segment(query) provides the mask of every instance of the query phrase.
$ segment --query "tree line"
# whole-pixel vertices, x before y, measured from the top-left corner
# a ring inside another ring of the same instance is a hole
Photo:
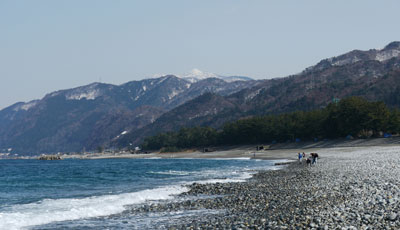
[[[299,111],[275,115],[269,115],[247,118],[225,124],[221,129],[216,129],[209,127],[202,127],[182,128],[178,131],[161,133],[157,135],[146,138],[142,144],[142,149],[154,150],[158,149],[171,150],[228,145],[253,144],[265,144],[278,142],[312,140],[331,138],[353,137],[357,138],[376,137],[380,136],[384,133],[396,134],[400,132],[400,111],[397,109],[390,109],[382,102],[371,102],[359,97],[351,97],[329,104],[326,108],[310,111]]]

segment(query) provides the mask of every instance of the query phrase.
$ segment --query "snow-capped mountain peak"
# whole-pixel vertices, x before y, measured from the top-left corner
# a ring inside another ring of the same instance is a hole
[[[237,81],[249,81],[254,79],[248,77],[242,76],[224,76],[209,72],[202,71],[196,68],[195,68],[190,71],[190,72],[182,74],[155,74],[150,78],[161,78],[167,76],[175,76],[190,82],[191,84],[203,80],[210,78],[217,78],[229,83]]]
[[[192,83],[198,82],[198,81],[210,78],[217,78],[225,81],[226,82],[243,81],[254,80],[252,79],[247,77],[237,76],[222,76],[214,73],[202,71],[196,68],[194,68],[188,73],[180,75],[175,75],[178,77],[189,81]]]
[[[220,77],[216,74],[208,72],[204,72],[196,68],[194,68],[188,73],[186,73],[182,75],[177,75],[177,77],[179,77],[189,81],[192,83],[209,78],[218,78]]]

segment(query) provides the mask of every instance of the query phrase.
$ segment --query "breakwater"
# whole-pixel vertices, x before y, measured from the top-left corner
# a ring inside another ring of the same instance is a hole
[[[38,157],[38,160],[62,160],[62,158],[58,155],[42,155]]]

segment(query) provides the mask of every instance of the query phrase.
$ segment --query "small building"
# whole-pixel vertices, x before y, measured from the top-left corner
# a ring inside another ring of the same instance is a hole
[[[213,152],[215,151],[211,148],[203,148],[203,153],[209,152]]]

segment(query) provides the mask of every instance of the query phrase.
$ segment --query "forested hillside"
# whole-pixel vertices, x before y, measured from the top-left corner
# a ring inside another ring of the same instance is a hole
[[[216,129],[209,127],[203,127],[183,128],[176,132],[168,132],[159,134],[145,139],[142,145],[143,149],[160,149],[165,148],[174,150],[188,148],[228,145],[247,144],[266,144],[280,142],[306,140],[315,140],[327,138],[335,138],[354,137],[356,138],[377,137],[384,135],[395,134],[400,133],[400,111],[397,109],[390,110],[383,102],[370,102],[359,97],[350,97],[339,102],[329,104],[326,108],[305,112],[299,111],[277,115],[258,116],[250,118],[243,119],[225,124],[221,129]]]

